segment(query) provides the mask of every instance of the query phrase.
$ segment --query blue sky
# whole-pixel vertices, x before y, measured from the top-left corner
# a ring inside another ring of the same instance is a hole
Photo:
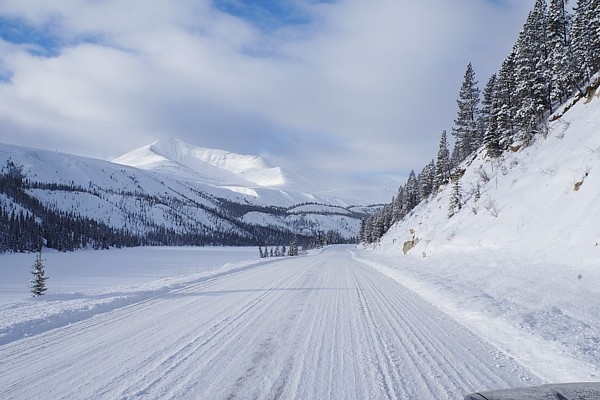
[[[295,170],[331,186],[382,184],[387,178],[401,183],[412,169],[420,170],[435,154],[441,130],[450,130],[456,113],[456,99],[467,63],[472,62],[481,86],[498,67],[514,42],[534,0],[425,0],[417,2],[405,0],[265,1],[216,0],[183,0],[171,3],[159,0],[46,1],[42,0],[4,0],[0,5],[0,142],[43,148],[109,159],[170,135],[195,145],[263,156],[275,164]]]
[[[305,24],[310,23],[310,18],[295,1],[252,1],[230,0],[217,0],[213,2],[217,9],[245,20],[251,23],[259,29],[267,31],[272,31],[283,26]]]

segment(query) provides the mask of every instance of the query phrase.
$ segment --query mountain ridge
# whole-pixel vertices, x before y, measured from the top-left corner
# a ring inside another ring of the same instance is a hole
[[[43,239],[47,245],[64,250],[130,245],[211,245],[288,244],[296,234],[302,244],[316,237],[327,237],[333,241],[354,240],[362,217],[370,208],[362,206],[351,208],[338,199],[331,200],[309,192],[297,192],[279,187],[244,186],[248,181],[222,180],[223,176],[230,177],[234,174],[222,174],[216,177],[205,176],[182,164],[153,153],[157,158],[136,158],[151,165],[147,170],[107,161],[51,151],[4,144],[0,144],[0,162],[2,166],[0,177],[0,227],[4,227],[4,233],[0,234],[0,252],[8,250],[21,251],[37,249],[39,239]],[[256,159],[245,158],[268,168],[268,164]],[[96,227],[92,233],[88,228],[92,225]],[[160,167],[152,166],[156,160]],[[306,203],[314,206],[303,207]]]

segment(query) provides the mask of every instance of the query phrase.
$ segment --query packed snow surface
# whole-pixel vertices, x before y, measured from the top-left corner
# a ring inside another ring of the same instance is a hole
[[[470,287],[471,281],[459,273],[444,288],[438,285],[447,279],[435,278],[411,259],[386,256],[348,246],[333,246],[307,256],[247,260],[204,269],[200,252],[194,262],[192,250],[182,251],[180,264],[187,272],[156,281],[66,293],[55,292],[49,279],[50,295],[0,305],[0,376],[2,399],[119,398],[227,399],[236,398],[327,398],[456,399],[470,392],[541,384],[549,380],[595,380],[598,357],[591,352],[584,359],[578,349],[567,343],[557,347],[550,338],[531,337],[541,326],[554,322],[551,297],[540,302],[528,282],[500,274],[495,281],[498,287],[516,285],[514,302],[507,304],[503,290],[480,293]],[[529,330],[516,328],[499,317],[512,307],[530,307],[535,304],[541,308]],[[84,252],[92,265],[99,255],[116,253],[103,276],[97,276],[98,283],[137,258],[119,250],[102,252]],[[160,249],[148,249],[144,263],[149,271],[165,261]],[[461,265],[454,259],[430,259],[430,271],[437,265],[442,272]],[[62,267],[69,269],[68,254],[58,254],[51,262],[62,262]],[[598,326],[598,312],[586,321],[590,327]],[[168,248],[172,264],[177,264],[179,254]],[[514,345],[506,349],[501,339],[511,336]],[[589,301],[598,305],[598,292],[589,287],[595,297]],[[554,279],[546,274],[547,286],[552,286]],[[529,353],[544,352],[537,358]]]

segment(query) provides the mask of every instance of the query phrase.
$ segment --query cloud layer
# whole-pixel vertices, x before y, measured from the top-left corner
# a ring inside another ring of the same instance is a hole
[[[450,129],[456,112],[455,102],[467,62],[473,62],[481,87],[509,51],[533,2],[520,0],[419,0],[342,0],[331,2],[290,0],[298,18],[288,13],[279,24],[251,17],[230,15],[207,0],[162,1],[158,0],[48,1],[40,0],[4,0],[0,6],[0,17],[21,31],[20,35],[4,33],[0,48],[0,141],[99,157],[114,157],[169,135],[197,145],[266,156],[272,161],[334,185],[346,185],[357,178],[389,174],[404,178],[412,168],[419,169],[435,155],[441,129]]]

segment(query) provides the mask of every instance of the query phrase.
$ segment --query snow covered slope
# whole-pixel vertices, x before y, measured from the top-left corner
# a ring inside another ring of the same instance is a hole
[[[520,256],[572,263],[574,259],[578,262],[596,263],[600,258],[600,157],[600,92],[581,99],[566,111],[559,109],[551,119],[547,136],[538,138],[534,144],[512,153],[506,153],[498,160],[487,158],[482,151],[464,164],[465,172],[460,179],[463,208],[450,219],[448,214],[452,185],[443,186],[437,195],[429,201],[420,205],[404,220],[392,227],[381,243],[382,247],[401,252],[404,242],[414,240],[419,242],[409,253],[418,257],[481,249],[515,253]]]
[[[546,137],[538,137],[532,145],[504,155],[498,160],[491,160],[480,153],[465,162],[460,184],[462,188],[462,210],[448,218],[452,185],[445,186],[427,202],[421,203],[402,221],[393,226],[377,245],[358,253],[361,259],[413,290],[503,351],[507,352],[548,382],[600,381],[600,357],[600,300],[600,201],[600,97],[598,93],[580,100],[565,111],[561,109],[552,117]],[[583,368],[574,365],[573,360],[583,361],[589,365]],[[571,360],[560,359],[567,354]]]

